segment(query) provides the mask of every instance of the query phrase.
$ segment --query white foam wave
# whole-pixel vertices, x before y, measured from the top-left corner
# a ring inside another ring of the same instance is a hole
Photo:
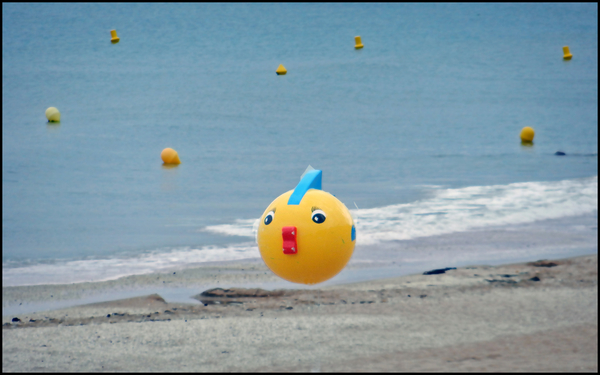
[[[482,227],[524,223],[594,212],[598,208],[597,176],[594,177],[553,182],[531,182],[489,186],[477,186],[454,189],[443,189],[439,186],[432,186],[433,197],[415,202],[368,209],[350,209],[356,225],[358,244],[375,244],[382,241],[401,240],[465,231]],[[233,224],[209,226],[204,229],[224,235],[254,237],[252,226],[256,219],[238,220]]]
[[[165,252],[157,251],[138,257],[71,261],[62,263],[48,264],[37,264],[29,266],[12,268],[3,268],[2,275],[3,286],[50,284],[62,284],[84,282],[94,282],[112,280],[125,276],[146,274],[156,272],[165,271],[171,269],[188,267],[202,263],[216,261],[229,261],[261,257],[257,247],[254,243],[246,243],[223,247],[216,247],[212,246],[199,248],[184,247]]]
[[[478,186],[455,189],[444,189],[436,187],[431,198],[409,203],[375,208],[350,210],[354,218],[357,230],[357,243],[364,245],[396,240],[404,240],[470,230],[483,227],[516,224],[598,212],[598,195],[597,176],[588,178],[552,182],[532,182],[490,186]],[[57,284],[112,280],[123,276],[145,274],[190,266],[213,261],[229,261],[261,257],[254,241],[222,247],[210,246],[198,248],[185,247],[164,251],[157,251],[138,257],[72,261],[52,264],[38,264],[19,267],[3,267],[3,286],[46,284]],[[256,219],[240,219],[231,224],[208,226],[202,230],[229,236],[255,237]]]
[[[234,224],[230,224],[214,225],[205,227],[204,230],[215,233],[223,235],[231,236],[254,237],[253,226],[256,219],[236,219]]]
[[[483,227],[524,223],[569,216],[587,214],[598,210],[597,175],[596,177],[552,182],[531,182],[489,186],[478,186],[455,189],[436,190],[432,198],[411,203],[376,208],[351,210],[356,222],[357,232],[357,244],[374,244],[382,241],[403,240],[470,230]]]

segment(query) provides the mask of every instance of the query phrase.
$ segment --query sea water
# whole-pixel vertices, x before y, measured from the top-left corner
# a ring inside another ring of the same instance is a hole
[[[294,188],[308,164],[323,171],[323,189],[335,195],[352,211],[357,229],[356,261],[385,261],[387,254],[369,249],[392,249],[401,260],[402,247],[389,244],[502,226],[528,225],[585,216],[597,224],[598,75],[597,4],[3,4],[2,214],[3,286],[102,280],[218,261],[259,258],[252,228],[255,221],[278,195]],[[183,163],[176,167],[163,166],[159,155],[166,146],[177,150]],[[534,145],[522,145],[518,136],[524,125],[535,128]],[[61,123],[48,123],[43,112],[52,105],[62,113]],[[569,62],[562,59],[562,46],[569,45],[573,58]],[[354,50],[354,37],[360,35],[365,48]],[[111,30],[116,29],[121,42],[110,44]],[[289,71],[284,77],[274,74],[280,63]],[[487,259],[484,248],[476,257]]]

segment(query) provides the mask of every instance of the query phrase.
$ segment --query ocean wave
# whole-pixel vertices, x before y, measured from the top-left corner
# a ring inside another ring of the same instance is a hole
[[[216,225],[208,226],[202,229],[202,230],[219,234],[229,236],[254,237],[254,224],[257,219],[238,219],[232,224],[228,224]]]
[[[350,209],[357,229],[357,245],[370,245],[388,241],[411,239],[465,231],[492,226],[511,225],[597,212],[598,204],[597,176],[588,178],[550,182],[531,182],[489,186],[476,186],[454,189],[445,189],[438,186],[431,187],[432,194],[429,198],[410,203],[365,209]],[[92,282],[111,280],[125,276],[145,274],[173,269],[186,268],[208,262],[261,258],[256,243],[248,242],[226,246],[184,247],[166,250],[162,249],[136,257],[125,257],[106,259],[92,259],[13,266],[3,262],[3,286]],[[201,230],[228,236],[240,236],[255,239],[257,219],[239,219],[230,224],[207,226]]]
[[[350,209],[357,229],[357,244],[376,244],[383,241],[404,240],[463,231],[489,226],[509,225],[590,213],[597,211],[598,203],[597,176],[587,178],[549,182],[530,182],[488,186],[475,186],[453,189],[442,189],[438,186],[430,187],[433,193],[431,198],[409,203],[366,209]],[[254,237],[253,225],[257,219],[238,220],[232,224],[209,226],[205,230],[224,235]]]
[[[2,280],[3,286],[54,284],[63,284],[85,282],[97,282],[117,279],[124,276],[138,275],[189,267],[207,262],[240,260],[260,257],[257,246],[253,243],[244,243],[222,247],[210,246],[198,248],[184,247],[163,251],[155,251],[138,257],[76,260],[72,261],[30,265],[26,266],[6,268],[3,263]]]
[[[431,198],[407,204],[403,204],[367,209],[351,210],[356,222],[358,244],[375,244],[382,241],[403,240],[464,231],[490,226],[510,225],[591,213],[597,210],[598,205],[597,176],[589,178],[549,182],[531,182],[489,186],[477,186],[455,189],[436,190]]]

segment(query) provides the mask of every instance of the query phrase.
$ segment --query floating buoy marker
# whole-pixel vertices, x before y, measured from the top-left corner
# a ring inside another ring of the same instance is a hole
[[[564,54],[563,59],[566,60],[570,60],[572,58],[572,54],[571,54],[568,46],[564,46],[563,49]]]
[[[165,165],[166,164],[181,164],[178,154],[174,149],[170,148],[165,148],[161,153],[161,157]]]
[[[279,75],[284,75],[288,72],[287,71],[283,65],[281,64],[280,64],[276,71],[276,74]]]
[[[53,107],[49,107],[45,112],[45,114],[48,120],[48,122],[60,122],[60,117],[61,115],[57,108]]]
[[[111,35],[111,43],[118,43],[120,39],[117,35],[117,34],[116,30],[112,30],[110,31]]]
[[[360,36],[356,36],[355,39],[355,49],[360,49],[364,47],[361,41],[361,37]]]
[[[535,132],[534,133],[534,129],[530,127],[524,127],[521,132],[520,137],[523,143],[530,143],[533,141]]]

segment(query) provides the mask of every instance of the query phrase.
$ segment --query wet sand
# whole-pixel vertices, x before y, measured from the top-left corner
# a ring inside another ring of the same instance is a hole
[[[238,280],[243,287],[219,289],[196,289],[188,303],[169,303],[158,294],[41,312],[3,316],[3,371],[598,371],[598,322],[597,255],[496,266],[468,266],[427,275],[421,274],[355,283],[302,289],[254,288],[251,283],[266,285],[277,280],[257,262],[236,265],[227,270],[217,265],[207,268],[200,279],[197,272],[143,276],[157,285],[169,282],[194,290],[195,285],[206,285],[207,278],[214,276],[223,284],[232,285]],[[3,302],[21,298],[25,304],[41,299],[66,299],[94,288],[112,290],[140,282],[139,276],[101,283],[3,288]],[[236,267],[245,267],[243,272],[234,272]]]

